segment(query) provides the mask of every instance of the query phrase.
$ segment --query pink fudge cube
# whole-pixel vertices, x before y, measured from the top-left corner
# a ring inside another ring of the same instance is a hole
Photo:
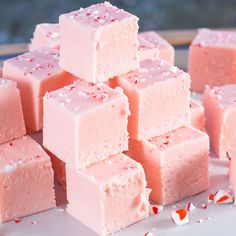
[[[9,80],[1,79],[0,77],[0,144],[7,142],[13,139],[18,138],[26,134],[26,131],[23,116],[22,107],[21,103],[19,90],[17,88],[16,82]]]
[[[191,123],[193,127],[202,131],[205,131],[205,118],[204,109],[203,105],[199,102],[198,102],[193,99],[191,99],[190,102],[191,121]]]
[[[221,158],[227,157],[227,154],[233,142],[233,139],[236,135],[236,85],[227,85],[219,87],[206,86],[204,94],[204,103],[206,119],[206,130],[210,138],[211,148],[218,157]]]
[[[22,103],[25,122],[28,129],[32,131],[38,131],[42,128],[43,124],[43,107],[42,109],[43,104],[42,99],[47,91],[51,91],[72,83],[75,79],[75,77],[61,69],[58,64],[59,60],[59,53],[57,49],[42,48],[19,56],[5,61],[3,69],[3,74],[4,78],[9,79],[15,80],[20,90]]]
[[[81,169],[93,163],[98,162],[110,156],[124,151],[128,149],[128,134],[127,127],[129,111],[128,99],[120,89],[114,90],[103,84],[95,84],[80,80],[73,84],[64,88],[54,91],[44,97],[44,118],[43,141],[44,146],[51,152],[66,163],[77,169]]]
[[[120,75],[139,68],[138,47],[138,40],[137,36],[138,28],[138,18],[131,14],[115,7],[106,1],[105,3],[93,5],[87,8],[66,14],[60,16],[59,20],[61,36],[60,55],[60,64],[62,68],[83,79],[90,82],[103,82],[115,76]]]
[[[189,106],[190,102],[190,79],[188,74],[184,72],[164,61],[160,60],[153,61],[149,60],[141,62],[141,67],[139,72],[132,72],[123,76],[117,77],[110,81],[110,86],[114,87],[119,86],[124,89],[125,94],[128,96],[130,105],[131,115],[129,119],[128,127],[130,138],[139,140],[144,139],[149,139],[153,137],[158,136],[178,128],[182,126],[190,124],[190,110]]]
[[[174,131],[158,137],[153,138],[149,141],[144,140],[140,141],[130,140],[128,155],[142,164],[146,175],[148,186],[152,190],[150,198],[159,204],[166,205],[176,202],[205,190],[209,187],[209,173],[208,169],[209,149],[209,140],[207,134],[204,133],[196,129],[189,127],[183,127]]]
[[[154,60],[158,58],[159,56],[159,47],[158,47],[150,42],[146,40],[146,39],[139,35],[138,34],[139,46],[138,50],[139,52],[139,57],[140,61],[147,60]]]
[[[34,34],[33,39],[31,39],[31,43],[29,46],[29,50],[32,51],[41,48],[46,47],[59,49],[60,45],[60,41],[59,24],[53,24],[44,23],[36,25],[36,26]]]
[[[195,91],[200,92],[204,91],[205,85],[216,86],[227,84],[236,83],[236,33],[234,32],[218,31],[206,29],[200,29],[196,37],[193,41],[190,47],[189,54],[189,61],[188,70],[192,81],[191,85],[191,89]]]
[[[55,207],[54,184],[53,171],[51,165],[50,159],[46,153],[43,150],[39,144],[28,136],[23,136],[23,137],[7,143],[0,145],[0,203],[0,222],[6,221],[33,214],[42,211]]]
[[[71,215],[98,234],[102,236],[109,235],[116,231],[120,230],[147,217],[148,217],[149,202],[148,199],[150,190],[146,188],[146,182],[144,172],[142,166],[138,163],[123,154],[119,154],[109,157],[108,159],[88,167],[82,171],[77,171],[73,168],[66,166],[67,174],[67,196],[69,204],[67,210]]]
[[[171,64],[174,64],[175,55],[175,51],[173,46],[170,44],[163,38],[155,32],[153,31],[147,31],[145,32],[139,33],[140,37],[141,36],[148,41],[153,44],[157,47],[159,48],[159,58],[168,62]]]

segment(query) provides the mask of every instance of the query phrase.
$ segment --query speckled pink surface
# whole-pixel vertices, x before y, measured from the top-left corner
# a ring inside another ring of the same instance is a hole
[[[209,186],[209,172],[208,168],[209,150],[209,143],[208,136],[204,133],[196,129],[189,127],[190,128],[184,127],[161,136],[153,138],[149,141],[144,140],[142,141],[138,141],[130,140],[128,155],[142,164],[147,178],[148,187],[152,189],[150,197],[151,199],[160,204],[167,205],[181,200],[187,197],[192,196],[207,189]]]
[[[59,25],[57,24],[53,24],[44,23],[36,25],[33,37],[31,40],[31,44],[29,46],[29,50],[32,51],[41,48],[45,47],[54,48],[58,49],[60,46],[60,40]]]
[[[205,119],[204,108],[202,104],[191,98],[190,103],[191,121],[191,123],[193,127],[198,129],[202,131],[205,131]]]
[[[140,61],[147,60],[154,60],[158,58],[159,56],[159,47],[146,40],[146,39],[139,35],[138,34],[139,46],[138,50],[139,52],[139,57]]]
[[[236,195],[236,141],[235,143],[236,139],[236,135],[234,138],[234,140],[235,140],[230,149],[228,155],[229,161],[230,159],[229,166],[229,178],[230,184],[232,188],[234,195],[235,197]],[[236,205],[236,200],[234,197],[234,202]]]
[[[149,204],[148,197],[150,191],[146,187],[146,182],[144,172],[141,165],[123,154],[119,154],[109,157],[108,159],[88,167],[82,171],[78,171],[76,172],[74,168],[67,168],[67,196],[69,203],[67,210],[71,215],[98,234],[99,235],[104,236],[122,229],[147,217],[149,213]]]
[[[52,92],[44,97],[44,116],[43,143],[46,148],[69,165],[73,166],[78,169],[80,169],[93,163],[101,161],[111,155],[127,150],[128,146],[128,134],[127,127],[129,111],[128,100],[120,89],[114,90],[103,84],[97,84],[89,83],[78,79],[74,84]]]
[[[0,222],[2,222],[18,218],[29,215],[55,207],[54,184],[53,173],[50,160],[48,156],[43,150],[39,144],[28,136],[23,136],[23,137],[7,143],[0,145],[0,203]]]
[[[140,63],[142,64],[139,72],[132,72],[126,75],[115,78],[110,81],[110,86],[114,87],[119,86],[124,89],[125,94],[128,96],[130,105],[131,115],[129,119],[128,129],[131,139],[148,139],[160,135],[178,128],[182,126],[190,124],[190,110],[189,106],[190,102],[190,94],[189,90],[190,86],[190,79],[188,74],[174,66],[164,61],[160,60],[153,61],[147,60]]]
[[[61,36],[60,44],[60,64],[62,68],[83,79],[90,82],[101,82],[106,81],[110,78],[136,69],[139,67],[138,48],[138,40],[137,36],[138,28],[138,18],[131,14],[115,7],[106,1],[105,3],[93,5],[87,8],[76,11],[66,14],[60,16],[59,20]],[[74,37],[70,37],[72,33]]]
[[[196,37],[193,41],[190,47],[189,51],[189,55],[188,70],[191,76],[192,83],[191,84],[191,89],[194,91],[200,92],[204,91],[205,85],[220,86],[226,84],[236,83],[236,32],[219,31],[206,29],[200,29]]]
[[[163,38],[157,33],[153,31],[148,31],[138,34],[140,35],[148,41],[155,45],[155,46],[159,48],[159,58],[168,62],[171,64],[174,64],[175,56],[175,52],[174,47]]]
[[[55,49],[46,48],[42,48],[4,61],[3,72],[3,76],[7,79],[11,79],[17,82],[17,85],[20,90],[22,104],[25,122],[27,128],[32,131],[37,131],[41,129],[43,125],[43,106],[42,99],[44,95],[47,91],[51,91],[59,88],[71,83],[75,80],[75,77],[61,69],[58,64],[59,60],[59,51]]]
[[[236,135],[236,121],[235,123],[236,115],[236,85],[227,85],[219,87],[211,87],[207,86],[204,93],[204,103],[206,119],[206,130],[210,138],[211,148],[219,158],[223,158],[228,156],[229,150],[233,142],[233,140]]]
[[[13,139],[18,138],[26,134],[25,124],[24,123],[23,114],[19,90],[17,89],[17,85],[15,81],[8,80],[2,79],[0,77],[0,144],[7,142]]]

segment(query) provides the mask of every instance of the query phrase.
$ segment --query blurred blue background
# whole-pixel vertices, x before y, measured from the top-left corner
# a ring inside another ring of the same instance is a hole
[[[140,17],[140,29],[143,30],[157,29],[155,30],[196,28],[201,27],[209,27],[213,28],[222,27],[234,27],[236,24],[236,0],[154,0],[111,0],[112,3]],[[21,42],[25,42],[29,41],[31,37],[36,24],[44,22],[57,22],[59,15],[79,8],[88,6],[94,3],[102,2],[104,1],[56,0],[0,0],[0,43]]]

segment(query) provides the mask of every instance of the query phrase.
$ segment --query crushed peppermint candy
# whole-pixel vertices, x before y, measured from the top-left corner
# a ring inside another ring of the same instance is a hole
[[[208,207],[208,205],[206,204],[202,204],[199,206],[203,209],[207,209]]]
[[[183,225],[189,223],[188,213],[186,209],[180,209],[173,211],[171,214],[171,218],[173,222],[177,225]]]
[[[220,204],[233,203],[234,199],[233,196],[224,190],[219,190],[215,193],[214,197],[214,201],[212,201],[216,204]]]
[[[17,218],[13,221],[17,224],[18,224],[22,222],[22,220],[18,218]]]
[[[31,224],[35,225],[39,223],[38,221],[33,221],[32,219]]]
[[[210,195],[209,193],[208,199],[208,203],[210,203],[214,201],[214,198],[215,194],[211,193]]]
[[[192,211],[196,210],[196,207],[193,203],[189,202],[186,207],[186,210],[190,212],[191,211]]]
[[[145,235],[143,236],[153,236],[153,233],[149,232],[147,232],[143,234]]]
[[[163,205],[150,204],[149,207],[149,214],[152,215],[156,215],[160,213],[164,208]]]

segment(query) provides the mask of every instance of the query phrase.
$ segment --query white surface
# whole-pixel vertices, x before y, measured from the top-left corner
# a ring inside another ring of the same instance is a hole
[[[228,190],[229,185],[227,176],[228,168],[228,160],[220,160],[212,159],[210,163],[211,177],[211,188],[207,191],[178,203],[164,208],[164,210],[158,214],[131,226],[124,230],[115,234],[117,236],[143,236],[146,231],[153,232],[153,236],[166,236],[170,235],[193,236],[199,235],[230,236],[236,235],[236,208],[233,204],[221,205],[208,204],[208,208],[204,209],[198,208],[189,214],[190,222],[188,225],[181,226],[177,226],[170,220],[170,215],[175,206],[179,208],[185,207],[188,202],[191,202],[195,204],[207,204],[207,200],[209,193],[213,193],[217,190],[221,189]],[[31,216],[22,218],[22,222],[17,224],[13,221],[6,223],[0,224],[0,236],[81,236],[95,236],[95,234],[70,216],[64,211],[53,209],[48,211]],[[65,201],[65,194],[57,185],[57,199],[60,209],[62,208]],[[211,217],[211,220],[204,220],[201,224],[196,221],[207,217]],[[32,224],[31,221],[37,221],[37,224]]]

